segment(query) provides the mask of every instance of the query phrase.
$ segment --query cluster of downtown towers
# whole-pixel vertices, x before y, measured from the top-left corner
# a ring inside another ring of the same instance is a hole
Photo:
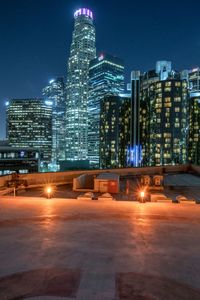
[[[200,126],[200,72],[199,68],[192,70],[185,70],[181,72],[173,71],[170,61],[157,61],[155,70],[151,70],[144,73],[137,71],[131,72],[131,79],[125,93],[124,72],[124,64],[122,60],[110,54],[104,53],[96,56],[95,37],[95,31],[92,12],[85,7],[75,12],[74,16],[75,22],[68,64],[67,79],[66,84],[63,78],[57,78],[50,81],[48,86],[43,89],[43,99],[12,99],[7,104],[7,134],[10,146],[19,147],[33,147],[40,150],[43,166],[49,166],[52,170],[84,168],[110,168],[138,166],[155,166],[173,164],[183,164],[188,162],[199,164],[200,160],[199,152],[200,148],[199,134]]]

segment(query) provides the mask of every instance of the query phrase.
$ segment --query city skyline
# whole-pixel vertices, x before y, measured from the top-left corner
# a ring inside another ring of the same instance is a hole
[[[94,21],[97,32],[97,52],[106,51],[118,56],[125,60],[126,72],[126,83],[128,80],[132,69],[148,70],[153,68],[154,61],[161,59],[172,60],[176,69],[180,70],[186,68],[190,69],[200,65],[198,54],[200,45],[198,33],[198,20],[197,15],[200,5],[194,1],[187,3],[183,1],[179,4],[169,1],[167,7],[157,1],[151,4],[144,0],[143,4],[123,2],[123,6],[113,1],[97,3],[93,1],[85,1],[81,3],[60,0],[58,4],[53,1],[26,1],[22,0],[17,2],[11,0],[3,3],[1,9],[2,18],[0,22],[2,45],[0,52],[2,70],[1,74],[0,109],[0,138],[5,138],[5,102],[8,98],[41,97],[42,89],[52,77],[62,76],[66,74],[66,61],[69,56],[69,46],[71,42],[71,34],[73,23],[73,14],[76,9],[82,6],[88,6],[94,13]],[[180,27],[175,23],[179,20]]]

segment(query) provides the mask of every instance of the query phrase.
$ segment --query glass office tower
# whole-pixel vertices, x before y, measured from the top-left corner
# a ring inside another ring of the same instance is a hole
[[[89,9],[81,8],[74,13],[75,22],[70,51],[70,56],[68,62],[66,93],[66,160],[71,162],[80,161],[86,161],[88,158],[87,129],[88,125],[87,104],[88,96],[89,64],[91,60],[95,58],[96,54],[95,41],[95,28],[93,24],[93,13]]]
[[[65,160],[65,109],[66,105],[65,100],[65,96],[64,92],[65,90],[65,86],[64,81],[62,77],[57,77],[59,78],[53,79],[49,82],[49,85],[44,88],[42,92],[46,100],[52,101],[53,105],[52,106],[52,170],[56,171],[59,170],[59,161],[61,161]]]
[[[142,150],[140,140],[140,111],[141,91],[140,87],[141,83],[141,75],[140,71],[132,71],[131,74],[131,121],[130,146],[128,156],[128,165],[132,167],[137,167],[140,165],[141,161],[141,156]]]
[[[43,99],[32,98],[30,99],[14,99],[10,100],[7,104],[7,131],[9,144],[14,147],[23,148],[32,148],[40,150],[40,154],[41,160],[46,166],[51,162],[52,154],[52,101],[46,101]]]
[[[88,157],[90,161],[90,168],[99,168],[99,141],[100,137],[99,134],[100,112],[100,104],[103,100],[105,96],[112,95],[118,95],[124,91],[124,65],[123,61],[119,58],[108,54],[102,53],[95,59],[91,61],[89,71],[89,89],[88,112]]]

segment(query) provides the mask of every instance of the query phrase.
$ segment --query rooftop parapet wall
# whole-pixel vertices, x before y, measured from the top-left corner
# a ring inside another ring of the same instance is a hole
[[[0,188],[5,186],[7,181],[11,180],[12,178],[12,176],[10,175],[2,175],[4,176],[0,176]]]
[[[54,172],[45,173],[41,173],[21,174],[20,178],[26,179],[29,185],[40,185],[44,184],[53,183],[58,184],[73,183],[73,179],[83,174],[90,174],[97,175],[103,173],[113,173],[121,175],[119,176],[142,175],[157,175],[167,173],[176,173],[181,172],[186,173],[189,171],[193,171],[200,174],[200,166],[188,165],[178,165],[176,166],[168,166],[154,167],[132,168],[111,169],[109,170],[93,170],[85,171],[87,170],[78,171]],[[4,186],[6,181],[11,179],[10,175],[5,176],[0,176],[0,187]]]
[[[191,165],[190,167],[192,172],[193,172],[200,175],[200,166],[196,165]]]

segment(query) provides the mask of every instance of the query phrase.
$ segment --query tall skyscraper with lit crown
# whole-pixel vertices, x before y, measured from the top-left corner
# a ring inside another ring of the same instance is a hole
[[[90,61],[95,58],[96,54],[95,39],[95,28],[93,24],[93,14],[91,10],[85,8],[81,8],[74,13],[75,22],[70,51],[70,56],[68,62],[66,93],[66,161],[86,161],[88,157],[87,134],[88,121],[87,110],[88,90],[89,68]]]

